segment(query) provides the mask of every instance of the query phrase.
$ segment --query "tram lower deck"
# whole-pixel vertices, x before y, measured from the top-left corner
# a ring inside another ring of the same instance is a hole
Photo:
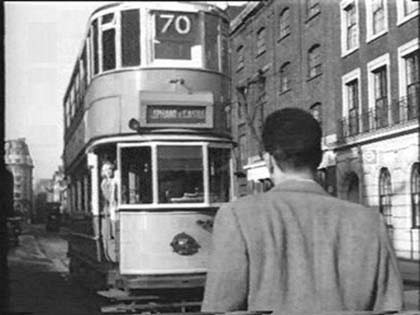
[[[130,139],[115,141],[111,139],[93,144],[88,150],[87,155],[73,172],[71,188],[75,191],[73,196],[84,196],[72,202],[87,202],[98,205],[89,213],[80,213],[73,216],[73,224],[69,242],[69,254],[72,274],[87,281],[101,283],[96,277],[102,277],[102,286],[122,289],[141,290],[184,288],[200,288],[204,286],[207,259],[209,254],[213,219],[219,206],[232,198],[232,175],[231,144],[228,139],[198,135],[137,135],[136,140]]]

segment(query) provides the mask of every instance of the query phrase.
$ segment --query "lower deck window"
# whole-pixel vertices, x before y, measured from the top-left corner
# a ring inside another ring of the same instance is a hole
[[[134,148],[122,148],[121,151],[121,202],[124,204],[147,204],[152,203],[153,198],[152,191],[151,150],[151,147],[136,147]]]
[[[201,146],[159,146],[157,151],[158,161],[159,203],[199,203],[204,202],[203,177],[203,159]]]

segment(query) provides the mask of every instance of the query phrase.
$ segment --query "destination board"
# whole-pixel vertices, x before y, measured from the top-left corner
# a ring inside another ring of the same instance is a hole
[[[147,123],[160,124],[206,124],[206,106],[190,106],[168,105],[148,105],[146,119]]]

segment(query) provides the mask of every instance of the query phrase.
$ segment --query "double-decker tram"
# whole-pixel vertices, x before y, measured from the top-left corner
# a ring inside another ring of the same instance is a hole
[[[215,6],[202,3],[174,2],[130,2],[109,5],[96,10],[90,17],[85,38],[64,98],[65,142],[63,157],[69,190],[68,204],[71,210],[71,229],[68,252],[71,274],[89,284],[101,284],[101,279],[106,281],[106,286],[130,291],[160,289],[198,289],[203,287],[210,244],[213,218],[218,208],[233,197],[232,160],[231,156],[232,142],[229,135],[226,115],[230,100],[230,86],[228,56],[228,21],[223,12]]]

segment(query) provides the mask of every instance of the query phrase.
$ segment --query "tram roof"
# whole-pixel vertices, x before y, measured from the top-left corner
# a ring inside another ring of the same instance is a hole
[[[213,4],[203,2],[189,1],[150,1],[152,2],[147,1],[143,2],[139,1],[135,1],[131,2],[117,2],[101,6],[94,10],[90,15],[89,19],[98,12],[115,7],[123,6],[141,8],[159,8],[167,10],[181,10],[178,5],[181,5],[185,7],[189,6],[198,10],[213,11],[217,11],[217,13],[227,18],[226,13],[220,8]]]

